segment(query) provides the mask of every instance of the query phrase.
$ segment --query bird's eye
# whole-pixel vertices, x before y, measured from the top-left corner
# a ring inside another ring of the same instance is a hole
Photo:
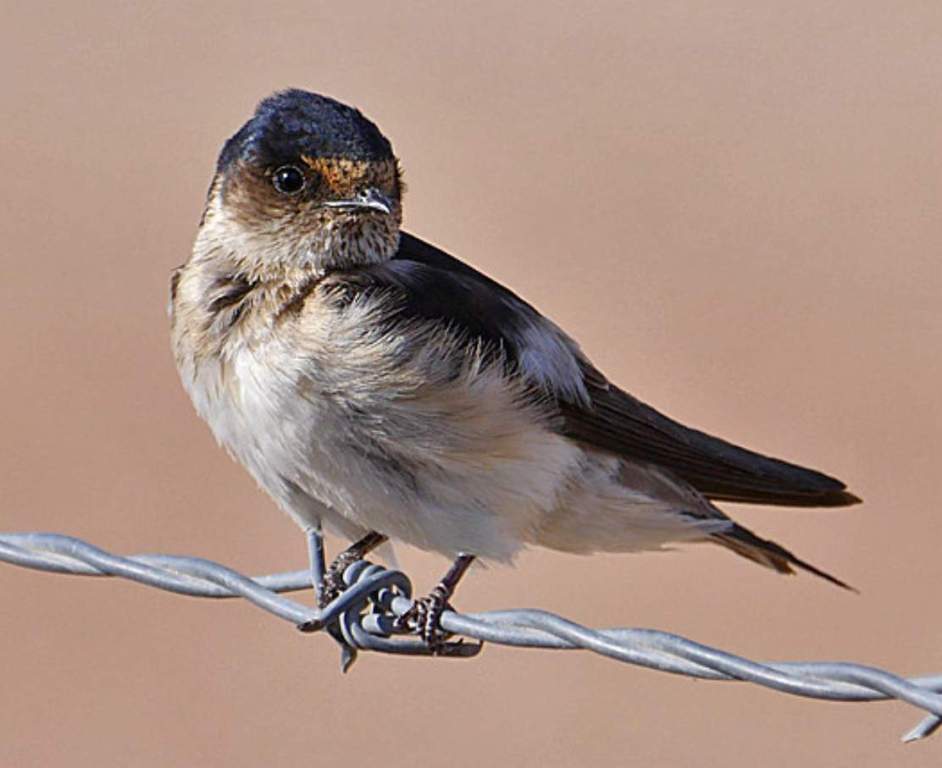
[[[272,183],[276,190],[282,194],[291,195],[298,193],[305,187],[305,177],[302,171],[293,165],[282,166],[275,170],[272,176]]]

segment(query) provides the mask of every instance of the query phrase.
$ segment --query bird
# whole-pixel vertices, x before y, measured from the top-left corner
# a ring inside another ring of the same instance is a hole
[[[356,108],[306,90],[288,88],[264,98],[246,123],[225,142],[218,156],[190,259],[171,274],[171,343],[182,384],[215,437],[287,514],[308,532],[324,528],[352,542],[327,569],[319,600],[323,606],[343,590],[342,570],[390,539],[445,555],[453,561],[443,579],[400,620],[400,629],[421,635],[433,652],[441,652],[446,635],[437,624],[471,562],[509,563],[530,545],[576,554],[640,552],[687,542],[713,543],[781,574],[804,570],[848,590],[850,585],[737,523],[717,506],[717,501],[804,507],[839,507],[859,503],[843,482],[820,472],[760,454],[677,422],[623,390],[596,368],[574,339],[523,298],[458,258],[402,229],[404,186],[400,162],[382,131]]]

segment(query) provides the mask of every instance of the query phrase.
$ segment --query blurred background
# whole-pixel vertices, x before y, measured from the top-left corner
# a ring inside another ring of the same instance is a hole
[[[187,258],[217,150],[269,91],[290,85],[317,90],[358,106],[392,139],[407,174],[406,227],[512,286],[576,336],[601,369],[635,394],[686,423],[840,476],[867,503],[844,511],[730,507],[743,522],[861,589],[858,597],[806,575],[785,579],[711,546],[664,554],[583,558],[531,550],[512,568],[480,570],[462,586],[456,605],[465,610],[539,606],[591,625],[658,627],[760,659],[850,659],[910,674],[942,672],[938,480],[942,449],[940,130],[942,119],[942,7],[936,2],[667,2],[643,3],[245,3],[9,3],[0,37],[0,238],[0,529],[63,531],[122,553],[146,551],[201,555],[251,573],[303,567],[304,538],[213,441],[179,385],[169,350],[166,306],[169,271]],[[801,700],[741,686],[692,682],[591,657],[490,647],[474,662],[366,656],[344,677],[329,638],[304,635],[244,604],[199,602],[120,582],[66,578],[0,566],[1,657],[0,765],[320,765],[347,758],[382,765],[521,765],[927,766],[939,763],[942,738],[904,747],[897,740],[920,716],[902,704],[843,705]],[[446,566],[442,559],[400,547],[401,563],[425,592]]]

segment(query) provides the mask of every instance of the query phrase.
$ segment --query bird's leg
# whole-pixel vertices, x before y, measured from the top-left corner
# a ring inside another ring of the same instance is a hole
[[[315,527],[310,528],[307,532],[308,540],[308,548],[312,585],[314,589],[316,598],[319,605],[323,589],[323,584],[325,571],[324,560],[323,532],[319,520]]]
[[[387,536],[374,531],[371,531],[337,555],[325,572],[321,589],[318,597],[319,607],[323,608],[342,593],[344,589],[343,576],[345,570],[354,563],[362,559],[370,552],[387,541]]]
[[[473,555],[463,554],[458,556],[450,568],[433,590],[425,597],[416,599],[410,609],[396,620],[396,626],[401,629],[407,629],[420,635],[434,655],[442,655],[446,648],[445,641],[450,634],[441,629],[439,622],[443,611],[451,607],[448,601],[452,596],[457,585],[475,558]]]

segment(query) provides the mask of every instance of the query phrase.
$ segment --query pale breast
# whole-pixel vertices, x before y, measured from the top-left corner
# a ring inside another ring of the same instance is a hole
[[[250,345],[233,336],[217,356],[181,366],[181,374],[197,408],[218,439],[284,507],[292,505],[290,489],[298,488],[359,526],[374,529],[417,546],[451,555],[464,551],[506,561],[533,534],[542,515],[554,506],[558,496],[582,451],[547,428],[542,411],[523,395],[524,384],[511,378],[497,360],[485,358],[481,349],[428,322],[390,329],[382,320],[386,309],[381,298],[338,302],[316,291],[272,324],[269,336]]]

